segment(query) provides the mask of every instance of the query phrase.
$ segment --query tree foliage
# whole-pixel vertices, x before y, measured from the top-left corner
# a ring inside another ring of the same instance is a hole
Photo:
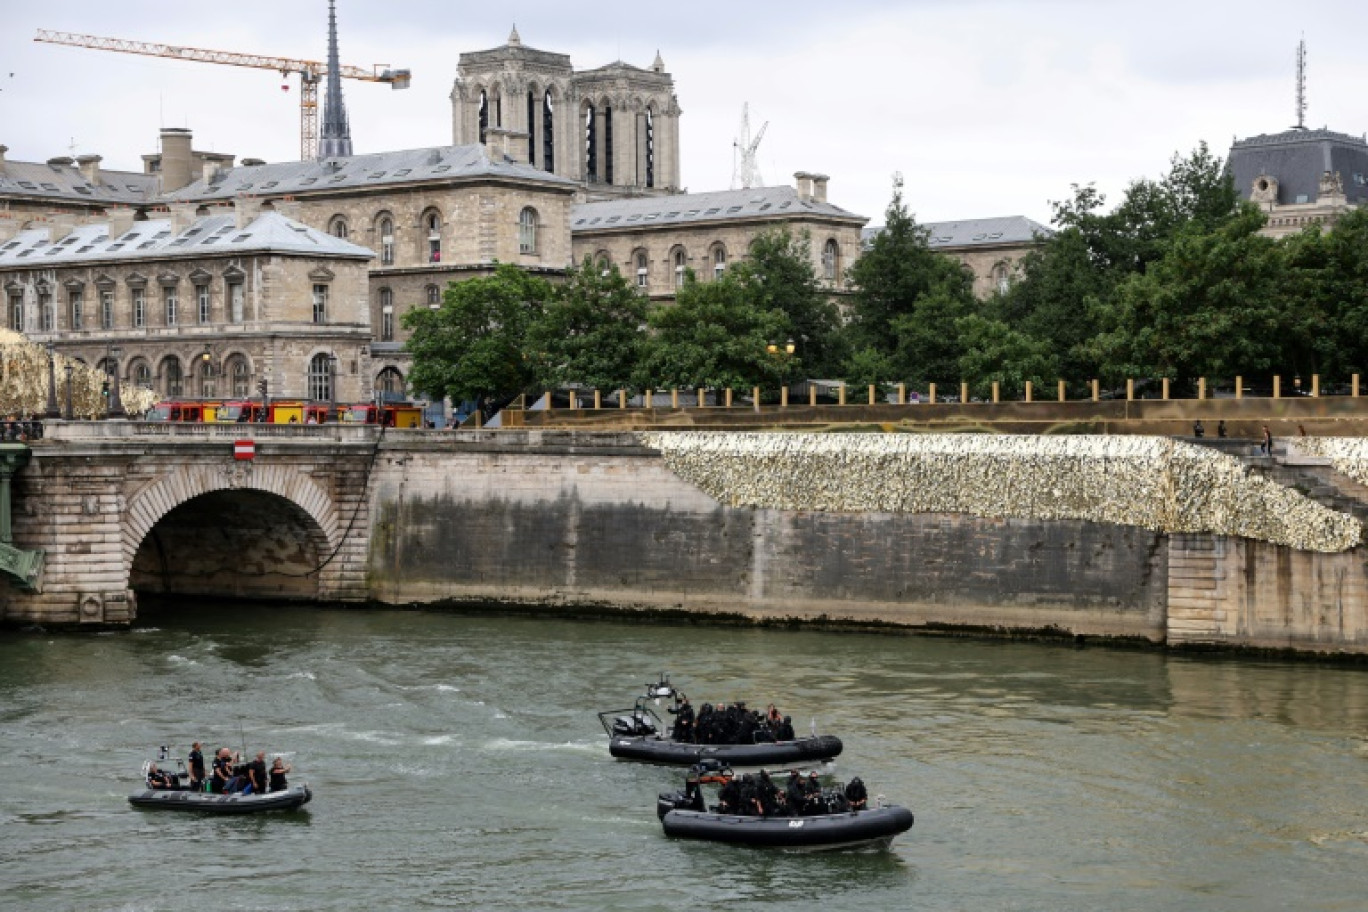
[[[579,267],[569,271],[563,284],[557,287],[538,318],[529,328],[529,348],[536,353],[537,383],[551,389],[579,383],[594,389],[610,390],[628,386],[644,351],[648,301],[613,267],[604,272],[588,256]]]

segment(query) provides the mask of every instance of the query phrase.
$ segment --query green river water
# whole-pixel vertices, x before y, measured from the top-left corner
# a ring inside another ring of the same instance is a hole
[[[951,639],[484,617],[424,612],[218,606],[196,601],[146,614],[132,632],[97,635],[10,631],[0,637],[0,910],[419,910],[423,909],[670,910],[741,909],[904,910],[1364,910],[1368,899],[1368,668]],[[654,796],[681,784],[674,770],[611,761],[595,711],[626,706],[662,670],[694,700],[776,702],[797,724],[842,736],[837,778],[860,775],[874,793],[914,809],[917,824],[885,851],[790,854],[667,840],[654,814]],[[182,756],[193,741],[286,754],[316,797],[303,812],[222,819],[132,810],[125,797],[139,785],[139,766],[162,743]]]

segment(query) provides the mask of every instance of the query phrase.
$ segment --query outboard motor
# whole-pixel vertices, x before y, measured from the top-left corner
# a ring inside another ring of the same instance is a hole
[[[658,732],[657,728],[647,715],[639,713],[634,713],[629,716],[618,716],[614,718],[612,729],[614,736],[633,737],[655,736]]]

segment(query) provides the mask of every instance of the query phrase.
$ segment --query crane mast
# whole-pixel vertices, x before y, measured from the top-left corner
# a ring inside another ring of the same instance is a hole
[[[261,69],[275,70],[284,76],[298,75],[300,88],[301,160],[307,160],[316,157],[318,144],[318,85],[330,72],[325,62],[171,45],[158,43],[44,30],[39,29],[34,41],[91,49],[198,62]],[[339,65],[337,74],[343,78],[389,84],[394,90],[407,89],[411,82],[411,72],[406,69],[391,69],[386,65],[376,65],[369,69],[357,66]]]
[[[768,126],[767,120],[753,137],[750,126],[748,104],[743,102],[743,110],[739,134],[733,144],[734,152],[734,169],[731,189],[747,189],[764,186],[757,163],[757,150]]]

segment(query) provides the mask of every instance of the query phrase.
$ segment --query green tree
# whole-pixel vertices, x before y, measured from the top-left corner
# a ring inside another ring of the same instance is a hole
[[[580,266],[569,271],[564,283],[556,287],[550,300],[529,330],[529,348],[535,352],[539,384],[553,388],[579,383],[595,389],[611,390],[628,385],[644,352],[648,301],[621,274],[615,266],[605,272],[587,256]]]
[[[810,378],[839,376],[844,359],[844,347],[839,310],[819,282],[812,258],[810,236],[806,231],[796,237],[786,228],[761,233],[751,243],[747,259],[732,269],[742,273],[754,299],[753,306],[760,310],[782,312],[787,318],[789,325],[785,339],[792,338],[805,370]]]
[[[689,270],[674,305],[660,307],[650,312],[649,321],[652,331],[637,377],[638,388],[721,388],[746,389],[755,385],[767,385],[785,378],[785,373],[801,370],[801,352],[792,358],[768,354],[767,345],[786,338],[790,324],[782,312],[757,308],[753,279],[743,271],[729,271],[715,281],[699,282]]]
[[[917,224],[902,200],[902,177],[896,177],[883,229],[875,236],[848,274],[854,290],[847,334],[851,357],[848,363],[848,380],[877,365],[893,372],[895,376],[917,382],[943,380],[947,371],[954,373],[959,352],[952,331],[956,320],[976,310],[971,276],[958,261],[929,249],[926,230]]]
[[[962,353],[958,361],[959,375],[974,384],[973,395],[987,396],[993,381],[999,382],[1001,391],[1006,395],[1015,396],[1023,392],[1025,382],[1030,381],[1043,389],[1050,378],[1057,376],[1057,364],[1047,344],[1009,327],[1006,323],[977,314],[972,314],[958,320],[955,327]]]
[[[509,264],[498,264],[492,276],[449,284],[439,309],[417,308],[403,315],[403,324],[413,332],[406,346],[413,358],[410,386],[436,397],[483,401],[511,396],[529,389],[537,375],[527,340],[530,328],[540,317],[553,292],[550,283]]]
[[[1341,216],[1329,232],[1316,225],[1283,240],[1288,268],[1287,299],[1305,345],[1292,352],[1293,361],[1286,369],[1344,378],[1350,374],[1368,372],[1368,208],[1360,207]]]

